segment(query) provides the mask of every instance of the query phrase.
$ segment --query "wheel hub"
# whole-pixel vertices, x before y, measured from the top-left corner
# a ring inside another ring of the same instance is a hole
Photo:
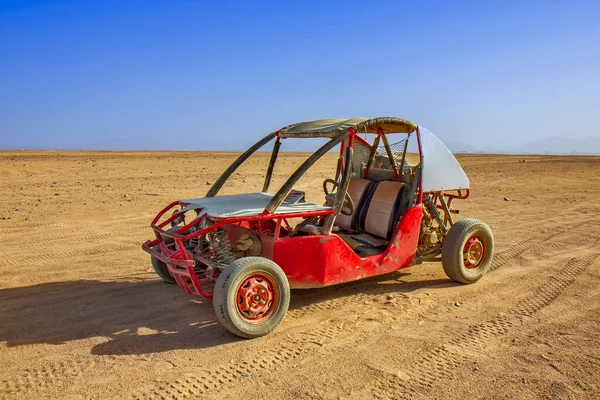
[[[482,260],[484,251],[484,247],[480,237],[474,236],[468,239],[463,249],[463,260],[465,267],[469,269],[476,268]]]
[[[241,317],[247,322],[253,324],[259,323],[269,318],[273,313],[278,295],[277,292],[277,287],[272,277],[262,274],[253,274],[244,279],[237,291],[237,309]]]

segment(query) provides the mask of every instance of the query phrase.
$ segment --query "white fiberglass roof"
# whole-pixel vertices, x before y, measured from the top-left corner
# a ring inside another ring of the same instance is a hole
[[[272,198],[272,194],[261,192],[256,193],[240,194],[182,200],[180,202],[188,205],[184,207],[183,211],[202,208],[209,216],[226,218],[231,217],[240,217],[257,216],[264,212],[265,208]],[[331,207],[308,203],[287,204],[284,202],[275,210],[275,214],[283,214],[313,211],[330,210]]]

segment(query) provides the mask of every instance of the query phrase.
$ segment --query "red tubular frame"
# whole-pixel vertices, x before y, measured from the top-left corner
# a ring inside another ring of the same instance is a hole
[[[176,213],[161,223],[157,225],[158,220],[168,211],[180,203],[175,201],[162,210],[153,221],[151,226],[155,233],[156,239],[146,241],[141,248],[165,264],[176,281],[178,285],[183,287],[189,294],[201,296],[208,299],[212,299],[212,294],[203,289],[201,280],[197,278],[194,268],[196,262],[186,251],[183,241],[198,237],[229,224],[236,224],[242,222],[276,220],[275,240],[279,240],[281,221],[290,218],[303,218],[315,216],[325,216],[333,214],[333,210],[325,210],[299,213],[295,214],[262,214],[257,216],[226,218],[217,221],[211,226],[187,235],[178,234],[188,230],[193,226],[197,225],[207,214],[202,214],[175,232],[169,232],[163,229],[168,224],[179,217],[182,213]],[[162,235],[174,239],[175,245],[175,251],[171,250],[163,243]],[[160,250],[154,248],[158,245]]]
[[[315,216],[325,216],[333,214],[333,210],[329,209],[327,210],[323,210],[289,214],[261,214],[256,216],[242,217],[233,217],[220,219],[211,226],[187,235],[182,235],[175,233],[166,231],[162,229],[165,224],[172,221],[171,218],[160,225],[151,224],[151,228],[157,233],[177,240],[187,240],[201,236],[227,224],[248,221],[261,221],[294,218],[303,218]],[[205,217],[204,213],[180,229],[177,230],[177,232],[185,231],[199,223],[201,219]],[[179,213],[174,216],[177,217]]]
[[[212,298],[212,293],[204,289],[203,285],[212,278],[199,276],[194,269],[197,261],[186,250],[182,242],[201,236],[226,225],[259,222],[256,232],[261,233],[261,222],[275,221],[271,258],[285,271],[291,287],[298,288],[317,287],[337,284],[387,273],[410,266],[416,253],[422,216],[421,204],[423,196],[421,179],[418,180],[418,196],[414,205],[402,217],[386,249],[383,253],[361,258],[336,234],[285,237],[280,237],[282,222],[288,227],[287,218],[325,217],[333,215],[333,209],[298,213],[276,214],[270,213],[266,210],[259,215],[246,217],[218,218],[212,217],[213,225],[190,234],[182,234],[200,223],[203,218],[207,218],[206,214],[200,212],[192,221],[174,231],[169,231],[164,228],[185,213],[180,210],[159,223],[166,213],[178,206],[184,207],[189,204],[178,201],[173,202],[160,211],[150,224],[157,238],[145,242],[142,246],[143,250],[165,264],[178,284],[191,294],[200,296],[208,299]],[[370,146],[352,127],[349,131],[347,146],[352,149],[355,139]],[[416,133],[420,159],[422,162],[422,152],[418,127]],[[449,198],[448,205],[453,198],[464,198],[460,190],[458,195],[443,193]],[[164,236],[173,239],[174,246],[168,247],[163,240]],[[340,155],[345,155],[344,140],[341,144]],[[394,171],[398,177],[398,171],[395,166]]]
[[[420,137],[420,132],[418,127],[417,126],[416,132],[417,142],[419,154],[420,162],[421,173],[419,173],[418,191],[417,200],[417,204],[421,204],[422,202],[423,197],[422,184],[422,166],[423,162],[422,149]]]

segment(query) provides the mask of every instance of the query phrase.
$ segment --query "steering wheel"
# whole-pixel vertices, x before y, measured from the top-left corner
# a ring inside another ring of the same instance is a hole
[[[326,203],[329,206],[333,206],[337,194],[336,190],[339,189],[339,183],[332,179],[328,178],[323,181],[323,188],[325,193]],[[344,200],[342,204],[341,214],[348,216],[352,215],[354,211],[355,207],[352,199],[346,191]],[[333,186],[331,190],[328,189],[328,184],[332,184]]]

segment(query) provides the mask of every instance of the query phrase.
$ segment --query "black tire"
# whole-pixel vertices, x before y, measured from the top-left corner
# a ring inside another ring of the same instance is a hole
[[[175,284],[176,282],[172,275],[170,273],[166,264],[153,256],[151,256],[151,262],[153,267],[155,271],[163,281],[169,284]],[[166,236],[163,236],[163,240],[165,244],[171,243],[175,240]],[[160,246],[157,245],[152,248],[160,251]],[[172,231],[176,230],[176,228],[172,228],[167,231]]]
[[[172,275],[170,273],[166,264],[153,256],[151,256],[151,262],[153,267],[155,271],[163,281],[169,284],[175,284],[176,282]]]
[[[290,298],[290,289],[286,275],[277,264],[268,259],[260,257],[246,257],[237,260],[227,266],[219,276],[214,289],[213,298],[213,307],[218,321],[228,330],[238,336],[245,338],[254,338],[266,335],[274,330],[283,320],[288,310]],[[273,289],[273,300],[264,320],[257,319],[257,322],[249,322],[249,319],[244,317],[238,307],[238,289],[247,279],[254,276],[265,276]]]
[[[466,284],[474,283],[483,277],[489,268],[493,259],[494,249],[494,240],[492,232],[488,225],[482,221],[475,219],[464,219],[457,222],[453,225],[444,239],[442,249],[442,265],[447,276],[451,279],[458,282]],[[463,252],[468,240],[479,240],[483,247],[483,250],[478,262],[472,265]],[[470,264],[469,268],[464,264]]]

